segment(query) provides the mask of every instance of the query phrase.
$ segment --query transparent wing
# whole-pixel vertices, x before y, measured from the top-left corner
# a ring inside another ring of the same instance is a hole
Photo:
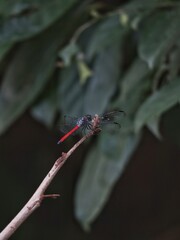
[[[68,133],[70,131],[76,126],[79,119],[78,117],[74,117],[66,115],[65,115],[63,119],[63,124],[60,125],[60,129],[62,133]],[[71,134],[74,135],[78,135],[82,133],[84,131],[82,130],[84,129],[80,128],[73,133]]]
[[[125,112],[120,110],[118,110],[116,111],[108,112],[100,116],[100,126],[102,126],[108,124],[114,124],[119,125],[120,128],[120,122],[124,116],[125,114]]]
[[[66,115],[64,115],[63,120],[61,125],[60,123],[60,131],[63,133],[67,133],[75,127],[77,123],[78,118],[77,117],[73,117]],[[73,135],[77,134],[76,132],[71,135]]]
[[[66,115],[64,115],[63,124],[66,125],[70,125],[75,126],[77,124],[78,118],[79,117],[74,117]]]
[[[63,133],[66,133],[73,129],[77,124],[79,120],[80,119],[83,117],[77,118],[79,117],[73,117],[66,115],[64,117],[64,122],[61,126],[61,128],[60,128]],[[92,125],[91,123],[92,117],[89,115],[88,115],[84,116],[85,120],[84,118],[84,123],[80,126],[78,130],[77,130],[71,135],[81,134],[85,134],[90,130]],[[91,120],[88,119],[89,116]]]

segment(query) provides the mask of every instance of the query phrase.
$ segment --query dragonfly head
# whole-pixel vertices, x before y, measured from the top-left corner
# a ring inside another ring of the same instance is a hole
[[[92,116],[90,115],[86,115],[83,117],[78,119],[77,124],[79,127],[85,124],[92,122]]]
[[[92,120],[92,116],[90,114],[86,114],[88,115],[85,115],[86,120],[89,122],[93,121]]]

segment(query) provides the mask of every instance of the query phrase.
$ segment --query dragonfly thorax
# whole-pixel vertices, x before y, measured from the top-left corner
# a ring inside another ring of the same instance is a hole
[[[87,124],[92,122],[92,116],[90,115],[85,115],[85,116],[79,119],[78,118],[77,124],[79,127],[83,125],[87,125]]]
[[[79,119],[78,118],[77,125],[78,127],[79,125],[79,127],[83,125],[84,121],[84,117],[83,117]]]

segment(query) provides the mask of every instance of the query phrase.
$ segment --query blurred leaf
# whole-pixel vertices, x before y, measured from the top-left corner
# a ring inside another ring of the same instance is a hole
[[[59,52],[59,57],[61,57],[63,61],[65,66],[69,66],[71,63],[71,61],[75,54],[77,54],[79,50],[79,48],[75,42],[72,42],[64,48]]]
[[[146,95],[150,88],[150,76],[151,72],[148,68],[147,64],[143,61],[142,60],[137,58],[132,64],[129,68],[124,76],[121,81],[120,88],[121,93],[119,99],[114,103],[114,107],[118,109],[118,106],[124,110],[127,114],[127,118],[134,118],[134,115],[142,101],[145,99]],[[133,125],[131,122],[132,127],[133,129]]]
[[[96,9],[92,9],[90,12],[90,14],[93,18],[97,19],[101,18],[101,16],[97,10]]]
[[[26,108],[30,104],[43,88],[47,82],[48,78],[52,72],[55,62],[55,52],[59,44],[59,43],[54,44],[53,48],[48,48],[49,38],[44,38],[48,41],[42,45],[42,38],[37,38],[39,39],[34,39],[26,43],[22,44],[18,51],[12,60],[7,71],[5,75],[0,93],[0,133],[6,130],[6,129]],[[36,56],[36,62],[34,65],[34,56]]]
[[[76,217],[86,231],[90,228],[90,224],[94,221],[104,206],[108,199],[113,187],[115,183],[122,174],[124,169],[136,147],[139,142],[140,137],[137,135],[135,136],[128,133],[122,135],[118,130],[112,134],[106,132],[102,132],[97,144],[93,148],[86,160],[84,165],[79,179],[77,185],[75,199],[75,213]]]
[[[152,133],[160,140],[162,140],[162,138],[159,127],[160,123],[160,118],[156,118],[154,119],[150,120],[152,121],[148,121],[147,126]]]
[[[78,79],[78,75],[77,66],[75,62],[73,62],[70,66],[65,68],[61,70],[60,75],[60,83],[58,89],[59,108],[63,113],[71,115],[78,115],[80,116],[83,112],[83,100],[82,100],[86,92],[85,86],[81,84],[79,80]]]
[[[37,104],[31,109],[31,113],[34,118],[43,123],[47,126],[50,127],[52,127],[55,120],[56,114],[58,109],[57,104],[57,87],[56,85],[54,86],[48,86],[48,92],[45,92],[44,96],[39,100]]]
[[[124,26],[126,26],[127,25],[129,21],[129,17],[127,13],[122,11],[121,11],[119,15],[119,20],[121,25],[122,24]]]
[[[153,68],[162,55],[165,54],[172,45],[178,39],[180,34],[179,28],[180,20],[179,22],[180,12],[175,9],[171,10],[173,11],[158,11],[151,15],[147,18],[143,19],[141,26],[139,28],[139,49],[138,49],[140,57],[147,62],[150,68]]]
[[[173,50],[171,52],[169,58],[169,69],[167,77],[168,81],[170,81],[176,78],[178,74],[180,67],[180,63],[179,65],[180,59],[180,41],[177,47],[176,45]]]
[[[107,18],[97,25],[96,29],[95,29],[87,50],[87,59],[93,59],[91,58],[95,56],[94,55],[106,49],[106,48],[115,44],[117,45],[118,42],[122,41],[122,37],[124,36],[125,30],[120,24],[118,16],[115,16]]]
[[[121,67],[121,47],[120,43],[114,43],[113,45],[105,49],[98,54],[94,63],[93,72],[93,76],[89,79],[88,84],[88,88],[86,93],[84,97],[84,108],[87,112],[92,114],[105,112],[104,111],[108,103],[115,92],[118,85],[118,81],[120,77]]]
[[[55,103],[54,104],[53,99],[48,99],[47,96],[45,100],[40,102],[39,104],[32,108],[31,113],[33,117],[34,118],[46,125],[48,127],[52,127],[53,123],[54,123],[56,111],[57,109]]]
[[[61,80],[61,83],[59,87],[59,105],[62,110],[67,114],[76,115],[83,115],[88,113],[92,114],[97,113],[102,113],[107,106],[107,104],[115,91],[117,86],[120,73],[120,65],[121,60],[120,51],[120,45],[118,44],[114,45],[99,53],[97,57],[93,67],[92,66],[93,75],[83,86],[78,79],[78,74],[76,65],[74,64],[68,68],[63,69],[60,76]]]
[[[142,126],[155,118],[159,118],[162,113],[166,111],[180,101],[180,80],[179,78],[162,87],[159,91],[158,91],[153,94],[142,104],[137,113],[135,121],[135,130],[138,131]]]
[[[137,110],[144,100],[145,100],[151,86],[150,83],[151,83],[150,76],[151,72],[148,68],[146,63],[140,59],[136,58],[125,74],[120,83],[120,95],[118,99],[112,104],[112,108],[117,109],[121,109],[125,111],[126,115],[121,132],[126,133],[126,132],[133,133],[134,133],[134,116]]]
[[[78,60],[77,62],[79,74],[80,76],[80,82],[81,84],[85,84],[88,78],[93,74],[92,71],[91,71],[83,60]]]
[[[64,19],[59,21],[53,26],[39,36],[28,41],[22,44],[21,45],[12,59],[5,73],[0,93],[0,133],[6,130],[12,122],[16,120],[19,115],[24,112],[26,108],[30,105],[42,90],[46,84],[55,67],[55,62],[57,51],[60,45],[64,43],[65,38],[69,36],[75,28],[84,22],[86,15],[82,13],[84,13],[84,5],[70,12]],[[73,25],[67,20],[70,15],[74,21]],[[66,26],[67,31],[63,30],[61,34],[59,34],[59,30]]]
[[[178,2],[173,1],[175,0],[168,1],[170,0],[153,0],[149,1],[139,0],[131,0],[133,1],[129,1],[126,5],[123,6],[123,11],[124,9],[127,10],[127,8],[130,12],[130,10],[135,12],[137,15],[140,12],[144,11],[149,10],[149,11],[153,9],[153,10],[158,9],[174,7],[178,6]]]
[[[0,45],[0,62],[3,58],[11,48],[12,48],[13,44],[2,44],[4,45]]]
[[[26,12],[31,11],[35,8],[35,0],[33,4],[31,0],[31,3],[25,2],[24,2],[21,0],[17,1],[19,0],[14,1],[12,0],[7,1],[5,0],[1,0],[0,3],[0,14],[3,18],[7,18],[9,17],[18,15],[23,14]]]
[[[30,3],[25,3],[20,0],[15,1],[1,1],[0,3],[1,15],[6,17],[1,18],[0,25],[0,44],[9,42],[10,43],[31,37],[48,27],[59,18],[63,16],[69,9],[71,7],[78,1],[76,0],[56,0],[48,1],[50,0],[40,1],[42,0],[35,1],[35,0]]]
[[[122,7],[121,10],[122,11],[128,16],[128,23],[129,21],[133,29],[137,30],[140,20],[141,20],[146,16],[150,15],[152,12],[158,8],[162,7],[169,3],[169,0],[153,0],[149,1],[139,0],[132,0],[134,1],[130,1]]]
[[[134,60],[134,61],[127,71],[122,80],[121,87],[121,96],[120,94],[121,101],[124,101],[128,99],[130,95],[132,95],[135,88],[139,85],[140,85],[141,79],[143,79],[148,75],[150,71],[148,68],[147,63],[142,60],[138,58]]]

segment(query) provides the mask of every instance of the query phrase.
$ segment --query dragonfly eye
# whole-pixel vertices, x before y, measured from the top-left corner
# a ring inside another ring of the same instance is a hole
[[[86,114],[86,117],[88,121],[92,121],[92,116],[88,114],[87,116]]]

